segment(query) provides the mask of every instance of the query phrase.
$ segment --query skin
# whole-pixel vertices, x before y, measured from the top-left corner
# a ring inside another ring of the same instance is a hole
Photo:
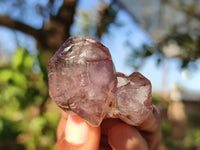
[[[161,119],[159,110],[153,105],[153,111],[148,117],[141,125],[137,127],[131,126],[125,123],[118,119],[105,119],[102,123],[100,127],[93,127],[88,124],[81,118],[76,115],[69,115],[63,111],[57,130],[57,139],[56,150],[154,150],[158,149],[158,147],[161,141]]]

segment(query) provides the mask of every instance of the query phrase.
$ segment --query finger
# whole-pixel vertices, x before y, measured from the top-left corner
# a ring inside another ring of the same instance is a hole
[[[112,127],[122,122],[120,119],[106,118],[108,119],[104,119],[101,125],[101,135],[100,146],[100,150],[110,150],[112,149],[108,143],[108,133]]]
[[[83,119],[76,115],[68,115],[66,122],[66,124],[63,131],[64,131],[61,136],[58,142],[57,143],[56,150],[94,150],[98,150],[100,138],[100,127],[92,127],[86,123]]]
[[[66,112],[62,111],[61,119],[60,120],[58,124],[56,138],[57,136],[57,140],[59,140],[64,132],[66,125],[68,114]]]
[[[161,119],[161,115],[159,109],[155,106],[153,104],[153,109],[152,111],[146,120],[138,127],[136,127],[140,130],[148,132],[155,132],[160,127]]]
[[[140,130],[142,135],[146,140],[149,146],[150,150],[156,150],[160,144],[162,139],[161,124],[161,115],[159,109],[155,106],[153,106],[153,110],[152,112],[144,122],[136,129]]]
[[[124,123],[120,123],[112,127],[108,134],[108,141],[113,150],[148,150],[148,146],[145,140],[137,130],[137,129]]]

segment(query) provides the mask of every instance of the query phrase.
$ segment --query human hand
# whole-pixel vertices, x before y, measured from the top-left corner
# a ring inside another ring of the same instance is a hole
[[[76,115],[69,115],[64,112],[63,111],[62,116],[58,126],[57,133],[57,139],[56,150],[156,150],[161,142],[161,119],[159,110],[154,106],[152,112],[144,122],[140,126],[136,127],[128,125],[125,123],[118,119],[105,119],[102,123],[100,127],[93,127],[86,123],[83,119]]]

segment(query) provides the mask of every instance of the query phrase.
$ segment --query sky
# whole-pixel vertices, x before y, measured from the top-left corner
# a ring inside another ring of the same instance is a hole
[[[131,74],[134,70],[127,62],[127,58],[131,55],[131,50],[129,46],[124,45],[125,41],[125,36],[130,36],[132,44],[136,47],[140,47],[144,43],[151,44],[151,39],[148,34],[143,31],[133,20],[125,11],[122,10],[118,12],[117,21],[123,23],[123,27],[119,27],[113,24],[109,25],[109,34],[105,34],[102,38],[102,42],[105,46],[109,48],[117,72],[122,72],[126,74]],[[186,70],[181,71],[178,66],[179,61],[176,59],[170,60],[172,59],[166,59],[164,65],[157,67],[155,60],[155,55],[143,62],[142,66],[139,71],[151,81],[153,91],[158,92],[165,90],[169,91],[174,84],[178,84],[185,89],[192,91],[196,91],[194,92],[200,91],[200,69],[193,72],[189,72]],[[17,31],[13,31],[7,28],[0,26],[0,50],[2,49],[11,52],[15,50],[18,45],[22,46],[29,47],[29,50],[33,53],[37,53],[36,47],[36,43],[34,39],[30,36]],[[78,6],[81,9],[89,9],[93,10],[97,9],[97,4],[98,0],[91,0],[88,4],[88,0],[81,0]],[[18,43],[16,41],[17,38]]]

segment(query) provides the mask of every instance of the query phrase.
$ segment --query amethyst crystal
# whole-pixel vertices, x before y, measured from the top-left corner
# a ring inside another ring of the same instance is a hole
[[[93,126],[99,126],[102,121],[105,117],[118,117],[129,124],[134,125],[138,125],[144,121],[151,110],[151,82],[139,73],[134,73],[128,77],[123,74],[118,73],[116,74],[109,50],[104,46],[93,38],[87,36],[80,38],[69,38],[61,47],[51,59],[48,65],[49,91],[51,97],[58,106],[68,113],[77,114]]]
[[[152,108],[151,103],[151,96],[152,98],[151,91],[151,84],[149,80],[144,77],[144,76],[137,72],[134,72],[129,76],[119,73],[117,75],[117,82],[118,80],[117,89],[115,94],[115,98],[116,106],[119,112],[119,118],[129,124],[134,125],[140,125],[148,116],[148,114]]]

